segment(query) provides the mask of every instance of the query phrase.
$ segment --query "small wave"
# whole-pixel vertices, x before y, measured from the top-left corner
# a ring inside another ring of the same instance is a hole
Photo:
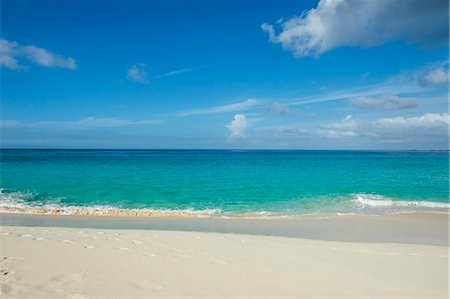
[[[408,208],[420,210],[422,209],[427,210],[446,210],[450,209],[450,204],[442,202],[422,201],[410,201],[393,199],[379,195],[373,194],[355,194],[355,198],[353,202],[361,207],[374,207],[387,208],[391,207],[404,208]]]
[[[198,209],[190,208],[186,209],[146,208],[124,208],[115,206],[99,205],[82,206],[62,204],[60,200],[50,198],[46,200],[37,199],[37,195],[32,193],[16,192],[5,192],[0,187],[0,213],[23,214],[58,215],[91,216],[132,216],[155,217],[200,217],[242,218],[257,219],[288,218],[299,216],[314,216],[353,215],[357,214],[368,215],[378,215],[417,212],[444,212],[449,213],[450,204],[443,202],[421,201],[409,201],[386,197],[380,195],[361,193],[319,200],[311,198],[311,202],[317,204],[308,207],[303,204],[298,206],[296,202],[289,203],[289,208],[280,210],[278,206],[273,209],[249,211],[223,211],[219,208],[213,209]]]
[[[34,195],[31,193],[14,192],[6,193],[0,188],[0,213],[23,214],[58,215],[91,216],[136,216],[159,217],[169,216],[188,217],[208,217],[221,214],[223,212],[219,209],[206,209],[202,210],[188,209],[152,209],[148,208],[136,209],[119,208],[117,207],[100,205],[86,206],[63,205],[58,203],[51,202],[42,202],[38,203],[28,202]]]

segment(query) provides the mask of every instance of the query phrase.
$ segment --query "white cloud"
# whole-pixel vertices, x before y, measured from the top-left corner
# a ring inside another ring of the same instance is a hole
[[[277,114],[278,115],[282,114],[286,114],[290,112],[290,111],[289,107],[278,102],[273,102],[270,109],[273,114]]]
[[[148,75],[146,71],[145,70],[144,71],[145,65],[141,63],[133,65],[128,69],[127,74],[127,79],[133,81],[143,84],[147,84],[148,82]]]
[[[16,70],[23,70],[28,69],[28,67],[20,64],[18,60],[20,58],[28,60],[38,65],[46,67],[55,67],[71,69],[76,69],[77,65],[75,59],[71,57],[65,57],[61,55],[55,54],[45,49],[37,47],[33,45],[21,46],[17,42],[0,39],[0,66]]]
[[[360,126],[360,121],[353,118],[352,115],[348,115],[343,119],[336,123],[325,125],[323,127],[324,130],[320,130],[319,133],[324,136],[333,138],[348,137],[352,137],[356,136],[358,132],[357,132]]]
[[[379,140],[395,140],[399,142],[407,140],[413,141],[419,143],[425,143],[428,138],[437,138],[444,141],[448,140],[448,136],[450,121],[450,115],[447,113],[427,113],[419,116],[385,118],[369,121],[364,121],[359,119],[355,119],[350,115],[338,122],[325,125],[319,130],[319,134],[326,137],[339,138],[348,137],[367,138]]]
[[[448,85],[449,81],[449,70],[441,66],[428,72],[423,79],[423,81],[424,85],[429,86]]]
[[[408,109],[417,107],[418,103],[417,99],[413,98],[404,98],[397,96],[384,96],[379,98],[361,97],[353,98],[355,99],[350,100],[350,104],[361,109],[367,109],[365,110],[374,109],[392,110],[401,109]]]
[[[156,76],[157,78],[171,76],[184,73],[191,72],[195,70],[196,69],[188,68],[183,68],[185,69],[180,69],[172,71]]]
[[[178,115],[182,116],[201,115],[221,113],[240,111],[248,110],[253,107],[261,105],[262,101],[255,99],[248,99],[241,102],[231,104],[202,108],[189,110],[176,113]]]
[[[432,113],[427,113],[420,116],[410,117],[405,117],[383,118],[372,122],[373,125],[380,128],[387,128],[391,129],[395,128],[398,129],[402,128],[417,129],[431,129],[450,125],[450,115],[447,113],[438,114]]]
[[[268,33],[270,43],[281,43],[282,47],[291,52],[297,57],[316,56],[336,48],[344,46],[356,46],[371,47],[390,41],[404,39],[410,42],[425,44],[446,44],[448,40],[448,0],[442,0],[429,1],[417,0],[401,1],[403,0],[373,1],[349,0],[321,0],[316,7],[286,21],[281,22],[281,32],[277,34],[273,26],[266,23],[261,25],[262,30]]]
[[[229,137],[230,139],[243,138],[247,137],[247,131],[251,124],[247,119],[245,115],[241,114],[236,114],[231,122],[231,123],[226,126],[229,129],[230,133]]]

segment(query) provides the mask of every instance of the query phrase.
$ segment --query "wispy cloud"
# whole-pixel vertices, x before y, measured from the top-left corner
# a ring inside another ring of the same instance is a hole
[[[244,111],[254,107],[259,106],[263,103],[261,100],[253,99],[248,99],[241,102],[230,104],[218,106],[208,107],[183,111],[175,113],[176,115],[183,116],[204,115],[231,112],[235,112]]]
[[[290,112],[290,108],[289,107],[278,102],[273,102],[271,106],[270,107],[270,111],[274,114],[280,115],[282,114],[286,114]]]
[[[351,105],[361,109],[367,110],[374,109],[390,110],[403,109],[409,109],[417,107],[418,103],[417,98],[405,97],[407,98],[396,96],[385,96],[377,98],[363,97],[358,97],[351,100],[350,103]]]
[[[330,50],[344,46],[356,46],[371,47],[390,41],[405,39],[410,42],[422,44],[446,44],[448,40],[448,13],[449,5],[447,0],[426,1],[420,0],[398,1],[375,1],[343,0],[337,1],[321,0],[316,7],[286,21],[279,21],[281,28],[281,32],[277,34],[274,26],[266,23],[261,25],[262,30],[268,33],[270,43],[280,43],[284,49],[291,51],[295,57],[318,56]]]
[[[148,78],[148,74],[145,70],[146,65],[142,63],[138,63],[138,64],[133,65],[128,69],[127,74],[127,78],[128,80],[137,82],[141,84],[145,84],[149,83]]]
[[[327,92],[315,95],[288,99],[284,99],[281,103],[287,106],[299,106],[327,102],[351,100],[355,105],[359,104],[363,105],[362,101],[358,100],[364,98],[371,101],[365,101],[366,107],[370,104],[373,104],[379,108],[389,109],[396,108],[414,108],[414,97],[416,100],[421,95],[427,94],[431,91],[436,90],[441,86],[447,84],[448,76],[448,61],[439,61],[421,67],[411,71],[401,73],[386,79],[383,83],[361,85],[357,87]]]
[[[140,126],[153,125],[160,124],[164,122],[163,120],[149,119],[145,120],[132,120],[116,118],[102,118],[89,117],[79,120],[49,120],[29,122],[25,121],[13,120],[6,120],[0,121],[0,127],[4,128],[11,127],[45,127],[68,128],[68,127],[75,128],[104,128],[113,127],[136,126]]]
[[[182,69],[175,70],[165,73],[155,76],[155,78],[159,78],[164,77],[176,75],[180,74],[185,73],[191,72],[199,68],[184,68]]]
[[[285,100],[283,103],[286,105],[290,105],[295,106],[334,101],[339,101],[352,99],[360,97],[368,97],[379,96],[396,95],[404,93],[416,93],[422,91],[420,87],[414,84],[399,82],[387,82],[385,83],[377,84],[355,87],[357,88],[351,88],[313,96],[303,97]]]
[[[52,67],[65,68],[73,70],[77,68],[77,65],[75,59],[71,57],[67,57],[57,54],[55,54],[43,48],[32,45],[23,46],[14,41],[9,41],[5,39],[0,39],[0,66],[15,70],[27,70],[28,66],[23,65],[19,63],[19,59],[26,60],[41,66],[48,67]]]

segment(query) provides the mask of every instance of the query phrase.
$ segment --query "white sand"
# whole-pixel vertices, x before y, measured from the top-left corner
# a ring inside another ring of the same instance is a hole
[[[40,227],[2,226],[0,234],[0,268],[1,297],[78,298],[100,296],[130,297],[187,296],[233,296],[256,297],[308,296],[319,297],[437,297],[448,298],[448,247],[442,246],[387,243],[359,243],[310,240],[295,238],[169,231],[133,230],[112,230]]]

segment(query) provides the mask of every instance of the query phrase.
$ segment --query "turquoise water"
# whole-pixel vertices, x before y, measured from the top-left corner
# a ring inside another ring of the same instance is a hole
[[[204,150],[104,150],[0,150],[0,188],[0,211],[7,212],[59,212],[68,214],[85,210],[110,211],[117,209],[139,211],[183,212],[201,215],[283,215],[352,213],[371,214],[419,211],[448,211],[449,187],[449,157],[447,152],[368,152],[346,151],[226,151]]]

